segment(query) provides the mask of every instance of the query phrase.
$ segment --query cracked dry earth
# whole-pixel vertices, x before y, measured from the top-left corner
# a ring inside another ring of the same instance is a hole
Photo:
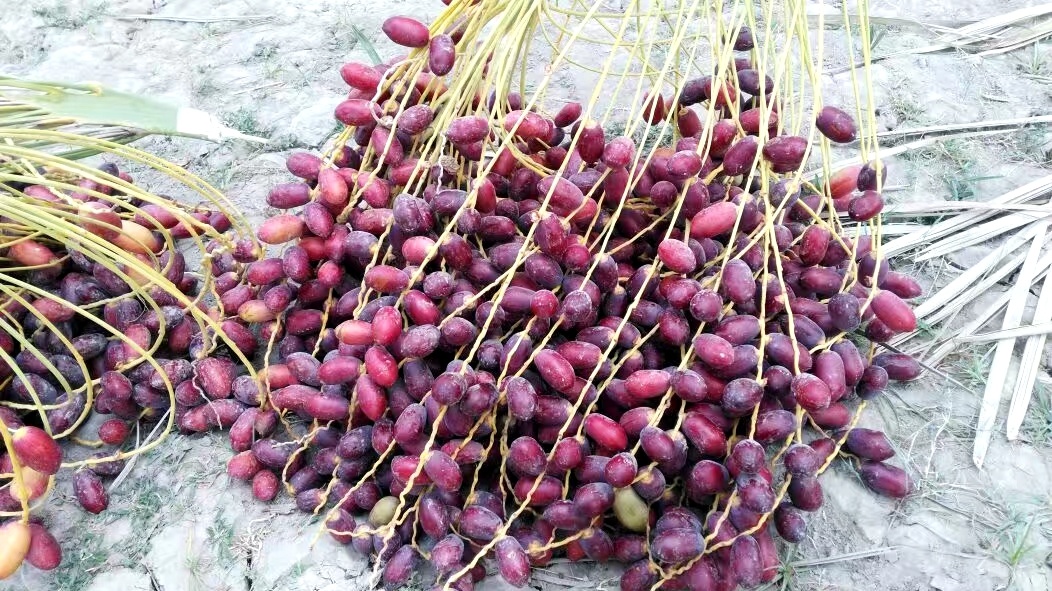
[[[71,81],[99,80],[116,89],[150,95],[213,112],[241,131],[273,139],[265,149],[238,143],[219,145],[184,139],[151,139],[141,146],[193,170],[230,195],[253,220],[266,215],[263,197],[268,186],[285,179],[284,154],[291,149],[318,149],[336,127],[330,113],[345,91],[336,68],[349,59],[366,60],[349,25],[365,30],[382,55],[394,48],[377,34],[381,21],[396,13],[431,18],[442,7],[437,0],[384,1],[172,0],[26,0],[7,4],[0,26],[0,70],[20,76]],[[851,470],[839,468],[823,477],[826,505],[812,520],[809,539],[785,552],[786,569],[777,587],[790,590],[991,591],[996,589],[1041,590],[1052,588],[1052,403],[1047,375],[1039,388],[1023,441],[1010,444],[996,435],[984,471],[971,465],[971,438],[979,394],[933,376],[900,387],[871,408],[861,425],[886,429],[918,484],[918,493],[900,504],[869,494]],[[61,569],[45,575],[28,567],[0,586],[2,590],[242,591],[358,589],[368,584],[368,563],[323,535],[312,548],[318,523],[298,512],[287,497],[266,506],[253,500],[247,488],[226,478],[224,465],[231,454],[224,433],[195,438],[175,436],[141,459],[111,494],[111,509],[97,517],[84,514],[73,499],[67,477],[42,513],[64,545],[66,559]],[[987,60],[957,52],[894,57],[873,66],[874,100],[885,129],[1048,113],[1052,50],[1044,44]],[[954,141],[891,161],[892,202],[957,198],[986,199],[1047,173],[1050,133],[1037,127],[978,141]],[[926,21],[982,18],[1027,4],[1019,1],[937,0],[925,2],[871,1],[871,13]],[[564,563],[535,573],[530,585],[542,589],[617,589],[617,567]],[[985,244],[932,267],[896,262],[930,286],[943,284],[991,248]],[[985,349],[960,350],[942,369],[980,393]],[[919,29],[885,26],[876,55],[929,44],[932,35]],[[846,73],[825,77],[831,100],[847,104]],[[826,66],[844,65],[848,56],[829,54]],[[175,20],[140,20],[130,15],[165,15]],[[233,17],[238,20],[192,23],[188,19]],[[480,587],[487,590],[505,587],[496,577]],[[145,185],[163,194],[164,183]]]

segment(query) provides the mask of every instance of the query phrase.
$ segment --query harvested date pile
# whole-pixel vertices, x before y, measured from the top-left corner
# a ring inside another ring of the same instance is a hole
[[[165,418],[187,433],[227,427],[235,453],[227,470],[266,502],[287,490],[302,511],[319,515],[331,536],[372,558],[376,579],[395,589],[418,575],[438,589],[472,589],[492,565],[506,582],[521,587],[554,558],[622,562],[621,589],[731,590],[771,581],[780,567],[775,538],[798,542],[823,499],[819,475],[840,458],[876,493],[901,499],[912,487],[884,434],[856,427],[860,413],[893,380],[914,379],[921,369],[911,357],[882,351],[878,344],[917,325],[907,300],[920,294],[915,281],[891,270],[879,251],[884,168],[877,157],[871,108],[824,106],[802,1],[778,3],[779,33],[772,31],[772,2],[742,3],[734,13],[714,13],[712,6],[626,7],[621,14],[550,1],[454,1],[429,27],[406,16],[387,20],[382,31],[411,53],[381,65],[347,63],[340,71],[351,92],[334,114],[346,127],[327,154],[292,153],[286,164],[297,180],[271,188],[266,202],[285,212],[265,220],[255,234],[271,251],[261,258],[254,242],[221,236],[223,216],[195,212],[192,224],[149,211],[159,234],[137,232],[133,213],[108,219],[103,230],[135,231],[139,244],[217,225],[202,246],[206,281],[196,282],[170,247],[140,252],[173,289],[154,291],[77,259],[76,248],[54,244],[36,254],[70,258],[43,285],[102,315],[117,334],[102,334],[44,296],[23,303],[19,330],[55,365],[84,359],[83,383],[58,389],[60,372],[23,354],[20,340],[2,344],[12,374],[4,384],[5,425],[34,424],[14,432],[8,515],[28,514],[24,474],[36,474],[41,495],[55,469],[55,422],[40,421],[41,391],[117,417],[98,430],[101,443],[120,445],[130,424]],[[115,475],[121,459],[139,448],[74,464],[77,497],[91,512],[105,505],[99,475]],[[574,71],[589,98],[560,96],[552,79]],[[31,543],[26,518],[9,522],[0,543]],[[834,165],[834,147],[844,144],[867,165]],[[38,317],[60,325],[37,331]]]
[[[5,179],[0,186],[0,428],[5,450],[0,461],[0,579],[12,575],[24,560],[37,569],[52,570],[62,562],[62,548],[44,521],[60,467],[72,471],[72,493],[88,513],[100,513],[110,504],[106,484],[124,470],[127,459],[156,447],[178,420],[218,426],[247,408],[239,402],[225,399],[238,366],[251,367],[240,349],[252,354],[243,337],[256,338],[243,326],[213,318],[203,301],[216,299],[219,283],[208,265],[201,272],[188,266],[186,253],[238,251],[253,260],[260,252],[248,228],[225,208],[225,199],[188,173],[131,148],[110,144],[107,153],[181,176],[186,183],[184,197],[195,189],[200,203],[187,206],[147,192],[112,162],[97,168],[22,148],[18,131],[5,131],[0,154]],[[93,140],[84,136],[52,132],[47,141],[77,149],[87,148]]]
[[[863,138],[863,156],[874,147],[849,113],[827,105],[811,117],[778,93],[796,73],[755,45],[746,22],[707,13],[713,35],[701,30],[687,47],[687,25],[661,33],[690,58],[704,36],[717,58],[709,75],[681,79],[666,62],[656,81],[627,73],[630,118],[616,134],[596,116],[596,99],[543,109],[546,76],[531,98],[509,90],[521,53],[500,41],[540,30],[551,3],[455,3],[430,27],[404,16],[386,20],[384,33],[413,53],[379,67],[349,62],[340,72],[352,90],[334,115],[347,126],[328,155],[291,154],[287,169],[301,180],[272,188],[267,203],[286,212],[262,223],[258,239],[281,249],[247,268],[249,284],[223,294],[224,306],[272,335],[263,412],[279,411],[295,435],[254,439],[249,420],[234,427],[230,475],[251,482],[256,497],[270,501],[284,482],[301,510],[323,515],[330,535],[372,557],[376,574],[390,588],[406,584],[427,557],[438,589],[471,589],[489,562],[510,585],[526,586],[532,570],[558,557],[624,562],[622,589],[734,589],[772,580],[780,566],[773,537],[799,542],[823,498],[818,476],[842,455],[872,490],[897,499],[910,491],[909,477],[887,461],[894,453],[883,433],[854,427],[866,400],[879,395],[890,380],[913,379],[920,372],[915,360],[870,346],[916,327],[906,299],[920,294],[916,282],[891,270],[879,254],[880,162],[823,173],[828,182],[813,185],[800,171],[811,152],[828,164],[831,145]],[[555,44],[552,71],[566,49]]]

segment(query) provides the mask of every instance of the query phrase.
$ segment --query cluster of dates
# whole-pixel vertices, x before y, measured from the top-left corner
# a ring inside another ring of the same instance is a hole
[[[19,474],[8,452],[0,456],[0,509],[6,522],[0,526],[0,543],[5,550],[0,566],[0,579],[10,575],[25,560],[37,568],[51,570],[61,562],[61,546],[35,514],[23,520],[23,504],[38,506],[69,451],[63,444],[75,437],[95,441],[81,429],[95,413],[112,417],[90,422],[97,430],[96,452],[84,461],[65,460],[78,468],[72,477],[75,496],[86,511],[99,514],[109,503],[104,480],[120,474],[134,445],[126,441],[134,424],[152,425],[173,411],[183,426],[224,425],[224,417],[245,408],[225,409],[238,363],[207,348],[201,332],[203,311],[191,311],[173,295],[198,296],[203,275],[188,267],[178,244],[187,238],[215,236],[231,230],[230,220],[222,213],[201,208],[182,210],[176,204],[146,203],[118,192],[115,186],[81,178],[76,191],[63,192],[41,185],[20,186],[21,193],[65,214],[84,231],[116,246],[163,276],[174,287],[162,288],[129,265],[116,269],[108,257],[89,257],[76,243],[62,244],[34,234],[7,237],[3,254],[4,276],[36,287],[39,291],[6,292],[0,297],[3,319],[0,331],[0,419],[10,434]],[[100,171],[130,184],[132,178],[112,164],[104,164]],[[240,331],[223,323],[231,335],[256,338],[244,325]],[[250,239],[241,246],[247,253],[258,250]],[[18,224],[9,220],[7,225],[17,232]],[[148,352],[157,363],[147,362]]]
[[[837,455],[847,456],[871,490],[898,499],[912,487],[905,471],[885,462],[895,453],[885,435],[856,427],[858,401],[878,396],[890,380],[913,380],[921,369],[911,357],[858,346],[916,328],[907,299],[920,295],[918,284],[875,257],[867,236],[853,238],[830,222],[829,207],[863,223],[882,209],[877,165],[836,172],[827,195],[805,193],[790,179],[803,163],[810,142],[802,137],[778,135],[769,115],[761,146],[759,88],[766,81],[742,58],[728,81],[689,80],[673,99],[648,97],[644,118],[675,124],[680,139],[647,155],[628,137],[610,137],[573,102],[552,115],[524,109],[519,96],[475,100],[472,112],[444,113],[442,77],[454,69],[457,36],[432,35],[424,24],[397,16],[383,26],[394,42],[421,50],[416,73],[398,64],[347,64],[340,71],[352,90],[335,117],[350,127],[330,155],[291,154],[286,165],[299,180],[272,188],[266,202],[284,212],[262,223],[258,239],[282,250],[247,267],[248,282],[223,294],[224,310],[268,334],[270,355],[258,409],[234,422],[229,473],[267,501],[284,485],[304,512],[323,514],[332,537],[373,557],[387,587],[405,585],[427,556],[442,589],[472,589],[490,558],[505,581],[519,587],[556,556],[626,563],[621,589],[734,589],[772,580],[779,564],[773,534],[795,543],[804,535],[807,514],[823,504],[818,476]],[[816,127],[829,140],[848,143],[856,134],[850,115],[829,106],[817,114]],[[291,426],[278,436],[258,423],[275,411]],[[708,129],[695,107],[713,103],[720,118]],[[750,178],[763,169],[777,180],[766,194]],[[747,30],[738,45],[750,48]]]

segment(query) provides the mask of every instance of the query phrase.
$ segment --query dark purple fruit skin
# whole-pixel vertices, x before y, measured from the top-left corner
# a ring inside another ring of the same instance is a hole
[[[806,535],[807,523],[803,513],[798,509],[788,503],[784,503],[775,510],[774,517],[775,526],[780,536],[788,542],[797,543],[803,540]]]
[[[731,546],[731,561],[736,578],[741,585],[746,588],[756,587],[761,581],[762,569],[759,547],[755,538],[743,535],[737,538]]]
[[[754,160],[760,147],[755,138],[747,136],[744,138],[740,139],[731,146],[726,153],[723,161],[724,171],[727,175],[736,176],[746,173]]]
[[[704,549],[704,541],[700,532],[693,529],[681,528],[674,528],[662,532],[654,537],[651,547],[651,555],[660,562],[667,564],[681,564],[699,555]]]
[[[655,534],[669,529],[684,528],[701,531],[702,523],[698,516],[693,510],[682,507],[667,507],[653,528]]]
[[[858,299],[853,294],[842,294],[833,295],[828,302],[829,312],[834,325],[838,329],[847,332],[852,332],[857,329],[861,325],[860,307]]]
[[[805,511],[816,511],[822,506],[824,498],[821,486],[817,478],[813,476],[795,476],[790,483],[788,490],[788,494],[794,506]]]
[[[437,571],[444,574],[451,571],[459,564],[464,552],[464,542],[459,536],[451,533],[446,536],[437,542],[432,550],[432,557],[431,561]]]
[[[640,535],[622,535],[617,537],[613,540],[614,546],[614,558],[623,563],[631,563],[642,559],[647,556],[647,541],[645,537]]]
[[[757,421],[755,439],[762,444],[767,445],[775,443],[783,440],[795,431],[797,422],[795,416],[791,412],[784,410],[772,410],[759,415]]]
[[[731,416],[742,417],[752,412],[753,408],[763,399],[763,388],[755,380],[747,378],[739,378],[728,383],[721,402],[724,412]]]
[[[100,513],[108,507],[108,495],[98,475],[91,471],[86,470],[82,470],[75,473],[73,481],[74,489],[77,498],[83,508],[90,513],[96,514]]]
[[[832,141],[838,143],[851,143],[856,137],[856,128],[855,123],[851,116],[844,111],[835,107],[830,106],[826,106],[819,113],[816,119],[816,126],[820,132]]]
[[[876,461],[882,461],[895,456],[895,451],[890,441],[883,432],[862,428],[855,428],[848,433],[844,444],[845,448],[853,454],[867,460]]]
[[[788,448],[786,452],[783,456],[783,462],[788,472],[794,475],[800,475],[807,476],[814,475],[821,466],[824,461],[815,449],[807,445],[799,444],[794,444]]]
[[[529,560],[519,541],[513,537],[505,537],[498,542],[495,551],[496,563],[501,576],[506,582],[515,587],[523,587],[528,583],[531,570]]]
[[[900,381],[907,381],[915,379],[923,372],[923,369],[913,356],[897,353],[881,353],[874,357],[872,362],[874,366],[882,367],[886,372],[889,379]]]
[[[547,522],[557,529],[569,531],[579,531],[588,525],[588,521],[576,510],[572,501],[564,500],[558,500],[546,507],[542,515],[546,522]]]
[[[406,545],[399,548],[389,560],[384,568],[383,577],[384,583],[390,587],[400,586],[406,583],[418,567],[419,557],[415,549],[411,545]]]
[[[579,543],[586,556],[598,562],[607,562],[612,555],[614,550],[613,543],[609,535],[603,529],[591,528],[585,532]]]
[[[738,467],[741,472],[752,474],[758,473],[765,463],[765,452],[763,446],[753,440],[745,439],[736,443],[731,453],[731,457]]]
[[[877,493],[891,498],[900,499],[906,497],[913,489],[912,482],[906,472],[899,468],[882,462],[865,461],[860,466],[859,473],[864,483],[872,490]]]
[[[699,502],[708,496],[725,491],[728,487],[730,479],[727,469],[720,463],[709,460],[702,460],[693,466],[687,478],[686,490],[692,499]]]
[[[574,507],[585,519],[591,519],[603,514],[613,506],[614,498],[614,488],[605,482],[593,482],[580,487],[574,496]]]
[[[770,484],[762,477],[758,475],[752,475],[741,473],[736,480],[738,493],[744,508],[759,513],[765,513],[771,510],[776,499],[775,494]]]
[[[869,366],[863,371],[861,380],[856,389],[859,397],[865,400],[872,399],[882,392],[887,386],[889,377],[887,372],[884,368],[877,366]]]
[[[658,580],[658,575],[648,559],[644,559],[634,563],[627,568],[621,576],[620,583],[620,587],[622,591],[648,591]]]
[[[433,73],[438,76],[444,76],[451,71],[455,62],[455,44],[452,38],[448,35],[436,35],[430,40],[429,55],[429,66]]]
[[[493,512],[483,506],[471,505],[461,512],[459,520],[459,530],[462,534],[479,541],[489,541],[493,539],[496,533],[503,523],[502,519]]]
[[[878,169],[880,172],[880,180],[881,184],[886,182],[887,174],[887,167],[881,163],[877,162],[871,162],[863,166],[858,175],[857,186],[860,191],[874,190],[878,190],[877,173]]]

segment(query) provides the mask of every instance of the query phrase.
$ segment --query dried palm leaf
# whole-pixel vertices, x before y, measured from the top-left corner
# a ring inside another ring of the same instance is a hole
[[[997,15],[978,21],[950,28],[939,22],[921,23],[900,19],[887,20],[886,25],[905,25],[941,33],[931,44],[872,57],[870,61],[875,62],[891,58],[957,49],[976,53],[981,56],[1000,54],[1029,45],[1052,35],[1052,4],[1046,3]],[[852,67],[860,67],[860,63],[852,66],[826,70],[827,74],[841,73]]]
[[[994,350],[994,354],[981,403],[973,450],[973,461],[979,468],[983,465],[994,429],[1014,351],[1015,339],[1004,339],[997,342]],[[1035,230],[1017,283],[1012,287],[1009,305],[1004,317],[1002,328],[1006,329],[1018,327],[1022,321],[1030,286],[1036,273],[1036,268],[1044,245],[1048,227],[1048,222],[1041,222]]]
[[[964,210],[933,225],[890,241],[884,249],[895,256],[912,251],[914,260],[927,260],[952,254],[987,240],[1002,240],[1001,244],[937,291],[916,308],[917,317],[925,322],[929,329],[941,326],[935,339],[925,344],[912,345],[911,352],[924,354],[926,363],[935,365],[963,344],[995,341],[992,363],[981,402],[972,460],[981,467],[990,443],[1014,355],[1016,338],[1029,337],[1022,353],[1019,374],[1013,382],[1008,424],[1009,438],[1016,438],[1024,417],[1041,363],[1046,334],[1052,331],[1052,297],[1044,287],[1049,281],[1052,253],[1046,252],[1052,206],[1045,198],[1052,187],[1052,175],[1035,180],[984,203],[930,203],[899,206],[888,212],[888,217],[947,214]],[[994,302],[975,309],[972,305],[985,292],[1008,279],[1015,272],[1011,287]],[[1041,296],[1031,322],[1025,322],[1027,300],[1031,289],[1042,280]],[[950,334],[949,322],[965,311],[973,311],[974,319]],[[1002,315],[1000,330],[976,334],[998,316]],[[921,335],[917,332],[894,339],[893,344],[899,346],[916,340]],[[1029,249],[1019,252],[1029,242]]]
[[[944,288],[935,293],[924,302],[914,309],[918,318],[930,323],[936,323],[946,318],[956,310],[973,302],[975,298],[1008,275],[1023,263],[1023,254],[1006,259],[1012,253],[1025,243],[1029,236],[1025,235],[1014,235],[1000,247],[990,252],[978,262],[970,266],[960,275]]]
[[[1038,124],[1052,123],[1052,115],[1026,117],[997,120],[975,121],[971,122],[925,126],[913,128],[907,128],[878,132],[876,137],[885,138],[915,136],[924,136],[951,132],[1008,127],[1009,128]]]
[[[1047,175],[986,202],[988,206],[986,210],[965,213],[949,218],[911,234],[891,241],[884,245],[885,252],[890,256],[896,256],[925,244],[947,237],[951,237],[977,223],[996,217],[999,211],[998,206],[1026,203],[1048,194],[1052,189],[1052,175]],[[893,215],[897,208],[890,208],[889,215]]]
[[[1006,420],[1006,433],[1009,440],[1018,440],[1020,428],[1026,415],[1044,355],[1044,348],[1047,338],[1047,334],[1030,335],[1026,341]],[[1052,274],[1046,274],[1031,326],[1049,323],[1052,319]]]
[[[869,25],[877,25],[913,28],[928,31],[943,31],[955,29],[973,24],[976,20],[929,20],[921,21],[909,18],[869,15],[868,19]],[[812,26],[818,26],[820,17],[828,25],[842,25],[846,23],[856,24],[860,21],[857,13],[848,12],[845,14],[835,8],[827,6],[808,6],[807,15],[809,22]]]

